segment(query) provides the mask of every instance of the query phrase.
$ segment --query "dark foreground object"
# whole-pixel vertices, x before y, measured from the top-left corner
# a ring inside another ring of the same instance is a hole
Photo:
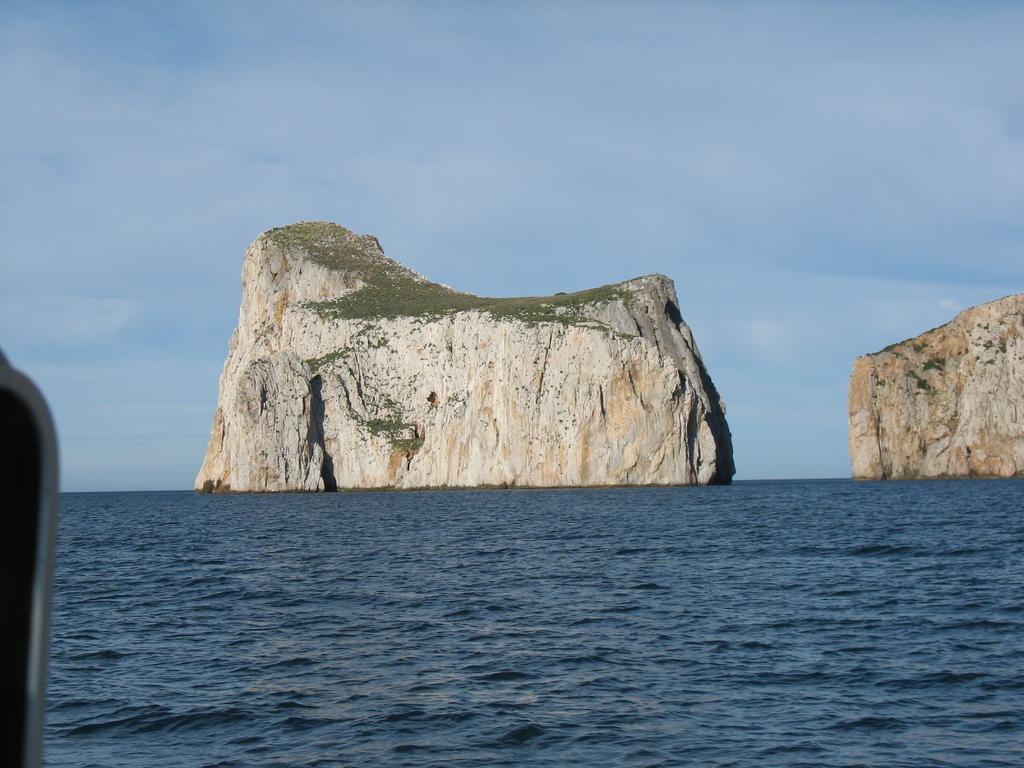
[[[49,411],[39,391],[26,376],[8,366],[0,352],[0,487],[3,493],[3,535],[0,539],[0,613],[3,619],[3,651],[0,655],[0,709],[4,714],[4,736],[0,741],[0,766],[34,768],[41,764],[41,744],[45,694],[49,600],[57,487],[57,458],[54,431]]]
[[[1024,481],[858,483],[840,482],[746,483],[709,488],[314,495],[77,494],[65,496],[58,563],[47,752],[48,766],[273,765],[434,766],[754,765],[763,766],[1019,766],[1024,734]]]

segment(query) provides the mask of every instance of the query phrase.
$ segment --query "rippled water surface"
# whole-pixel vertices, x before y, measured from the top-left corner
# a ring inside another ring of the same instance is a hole
[[[49,766],[351,765],[356,766],[632,765],[757,766],[1024,766],[1024,481],[868,484],[837,482],[743,482],[723,488],[200,496],[191,493],[71,494],[62,497],[46,747]]]

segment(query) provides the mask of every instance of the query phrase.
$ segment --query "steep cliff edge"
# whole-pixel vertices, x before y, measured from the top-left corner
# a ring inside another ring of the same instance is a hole
[[[729,483],[734,473],[731,440],[721,401],[680,312],[672,281],[657,274],[577,293],[514,299],[479,298],[429,281],[384,255],[377,240],[325,222],[305,222],[263,232],[248,249],[243,263],[241,312],[221,378],[208,450],[194,485],[201,491],[333,490],[337,488],[644,485]]]
[[[871,355],[860,357],[854,363],[849,395],[849,449],[854,479],[898,479],[952,477],[1008,477],[1024,473],[1024,295],[1016,295],[966,310],[945,325]]]

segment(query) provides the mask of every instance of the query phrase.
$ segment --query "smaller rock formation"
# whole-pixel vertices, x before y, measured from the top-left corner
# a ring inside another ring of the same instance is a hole
[[[849,449],[854,479],[900,479],[958,477],[1010,477],[1024,473],[1024,295],[1014,295],[964,311],[947,324],[855,361],[849,391]]]

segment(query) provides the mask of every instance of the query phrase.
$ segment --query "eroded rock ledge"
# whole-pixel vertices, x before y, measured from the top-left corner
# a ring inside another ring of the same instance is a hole
[[[384,255],[377,240],[325,222],[304,222],[262,233],[245,253],[242,280],[243,294],[238,326],[230,340],[208,450],[194,485],[201,491],[305,491],[364,488],[522,487],[729,483],[734,473],[731,442],[723,405],[680,312],[672,281],[655,274],[578,293],[511,299],[476,297],[429,281]]]
[[[849,392],[849,449],[854,479],[901,479],[955,477],[1007,477],[1024,474],[1024,295],[1015,295],[967,310],[945,325],[855,361]]]

